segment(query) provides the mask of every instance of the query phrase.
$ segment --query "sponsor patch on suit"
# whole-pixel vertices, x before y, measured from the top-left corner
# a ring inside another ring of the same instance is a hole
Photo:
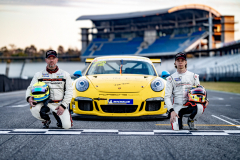
[[[174,78],[175,81],[181,81],[181,79],[179,78]]]
[[[47,73],[42,73],[42,77],[49,77],[49,74]]]

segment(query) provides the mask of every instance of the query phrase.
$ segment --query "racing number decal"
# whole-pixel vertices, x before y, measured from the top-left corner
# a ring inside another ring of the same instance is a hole
[[[97,65],[98,66],[104,66],[106,62],[107,61],[99,61],[95,62],[93,66]]]

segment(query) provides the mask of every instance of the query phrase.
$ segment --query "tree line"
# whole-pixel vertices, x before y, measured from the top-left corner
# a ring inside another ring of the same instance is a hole
[[[44,57],[47,50],[51,49],[53,48],[43,49],[39,49],[39,50],[34,46],[36,45],[32,45],[25,47],[25,49],[15,47],[17,46],[13,44],[10,44],[9,47],[5,46],[1,47],[0,50],[0,56],[3,57]],[[73,49],[74,48],[68,48],[66,51],[63,46],[59,45],[57,49],[59,56],[76,56],[81,54],[79,50],[77,48]]]

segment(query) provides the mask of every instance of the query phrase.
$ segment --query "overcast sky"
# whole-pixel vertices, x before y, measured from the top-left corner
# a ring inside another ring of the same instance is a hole
[[[91,21],[76,21],[77,18],[82,15],[108,14],[151,10],[167,8],[187,4],[205,4],[217,10],[223,15],[234,15],[235,19],[238,23],[234,25],[236,30],[235,36],[235,40],[240,40],[240,0],[163,0],[0,0],[0,48],[4,46],[10,48],[9,44],[15,44],[17,47],[24,48],[33,44],[39,49],[46,49],[50,48],[55,49],[61,44],[66,50],[68,47],[81,49],[80,36],[80,27],[91,27]]]

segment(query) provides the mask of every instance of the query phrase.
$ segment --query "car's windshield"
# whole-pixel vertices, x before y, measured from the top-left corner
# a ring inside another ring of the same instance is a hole
[[[91,65],[86,75],[105,74],[139,74],[156,76],[155,69],[154,71],[153,66],[149,63],[145,61],[133,60],[97,60],[99,61],[94,61]]]

